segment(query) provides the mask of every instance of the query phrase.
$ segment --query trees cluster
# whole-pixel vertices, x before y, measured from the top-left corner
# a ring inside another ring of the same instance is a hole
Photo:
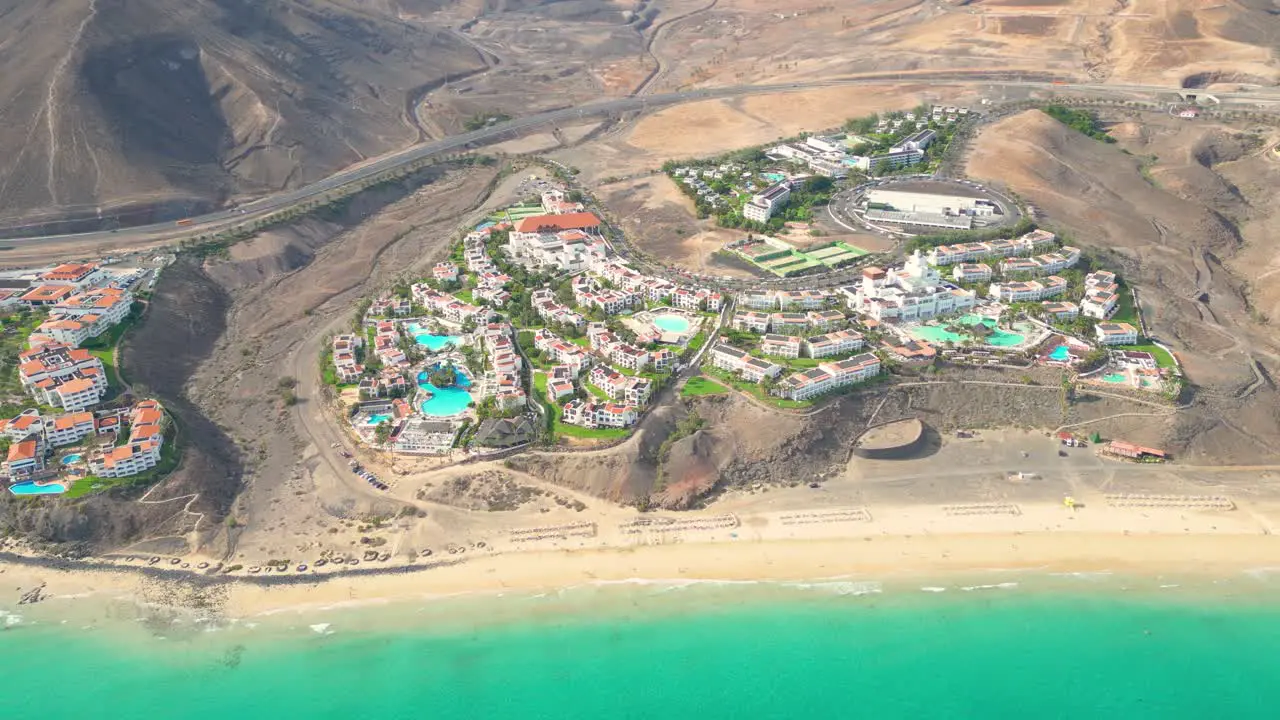
[[[1096,115],[1092,111],[1070,108],[1056,104],[1046,106],[1040,109],[1046,114],[1073,129],[1093,139],[1106,143],[1116,143],[1115,138],[1111,137],[1100,124]]]

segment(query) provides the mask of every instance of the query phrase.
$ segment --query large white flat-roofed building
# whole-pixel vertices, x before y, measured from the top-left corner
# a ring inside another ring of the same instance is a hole
[[[1139,335],[1138,328],[1128,323],[1109,323],[1105,322],[1095,325],[1096,336],[1099,343],[1105,345],[1120,345],[1137,343]]]
[[[743,206],[743,214],[746,219],[765,224],[779,208],[785,206],[790,196],[790,186],[786,183],[778,183],[753,196],[751,200]]]
[[[881,205],[895,211],[933,215],[953,216],[957,215],[988,216],[995,214],[997,210],[996,204],[989,199],[981,197],[892,190],[873,189],[867,193],[868,204],[873,205]]]

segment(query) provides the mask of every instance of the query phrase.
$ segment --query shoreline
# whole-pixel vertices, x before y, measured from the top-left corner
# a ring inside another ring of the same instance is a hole
[[[1122,577],[1224,579],[1280,575],[1280,542],[1264,534],[1142,534],[1059,532],[969,533],[751,540],[497,553],[465,559],[334,572],[325,574],[258,577],[193,575],[179,571],[101,563],[93,567],[74,567],[76,561],[61,560],[55,568],[33,557],[9,562],[8,553],[0,554],[0,581],[24,591],[43,586],[41,601],[32,605],[1,606],[9,609],[34,608],[59,599],[101,598],[241,618],[296,615],[369,605],[478,596],[562,591],[589,586],[825,582],[931,582],[943,578],[972,578],[1005,572],[1053,575],[1114,575]],[[182,592],[220,594],[217,603],[187,602]],[[159,599],[147,589],[154,584],[168,588]]]

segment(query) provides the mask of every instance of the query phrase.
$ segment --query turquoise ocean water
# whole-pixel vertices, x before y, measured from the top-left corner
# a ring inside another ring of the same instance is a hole
[[[783,585],[632,586],[584,588],[543,596],[450,599],[262,618],[258,623],[202,624],[178,617],[135,616],[116,607],[100,621],[58,620],[47,602],[0,633],[0,656],[9,660],[0,705],[7,718],[432,718],[945,718],[1276,718],[1280,713],[1280,595],[1270,586],[1128,587],[1111,577],[1098,582],[1059,580],[1039,588],[998,582],[966,592],[957,584],[940,593],[905,587],[864,594],[868,586],[837,582]]]

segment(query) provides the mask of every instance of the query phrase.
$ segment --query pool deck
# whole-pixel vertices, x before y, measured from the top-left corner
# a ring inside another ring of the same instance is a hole
[[[967,338],[944,331],[946,326],[955,323],[971,325],[978,324],[976,318],[981,318],[981,323],[992,326],[986,322],[996,320],[992,316],[981,313],[970,312],[959,316],[948,316],[933,318],[923,322],[912,322],[896,327],[899,334],[913,340],[923,340],[935,345],[941,345],[949,340],[954,343],[961,343]],[[1050,332],[1030,322],[1022,321],[1016,323],[1013,331],[993,327],[996,332],[1006,335],[1017,335],[1022,338],[1019,342],[1006,345],[977,341],[974,346],[989,349],[1009,351],[1023,351],[1037,346],[1050,336]],[[938,332],[924,332],[925,329],[936,329]]]
[[[671,345],[685,345],[701,328],[703,318],[695,313],[682,309],[667,307],[662,307],[651,310],[645,310],[637,312],[630,317],[624,318],[622,322],[639,335],[656,334],[660,342]],[[675,316],[688,321],[688,328],[683,332],[675,332],[662,329],[655,324],[654,318],[666,315]]]

